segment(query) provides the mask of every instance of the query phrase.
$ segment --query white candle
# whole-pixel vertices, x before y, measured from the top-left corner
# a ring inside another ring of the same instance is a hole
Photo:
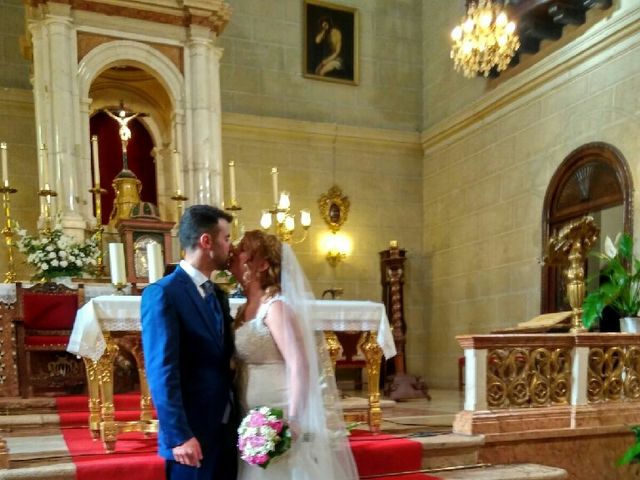
[[[307,209],[302,209],[304,210],[300,210],[300,222],[303,227],[309,227],[311,224],[311,215],[309,210]]]
[[[9,184],[8,177],[8,173],[7,150],[7,144],[3,142],[0,145],[1,158],[2,168],[2,177],[4,186],[7,187]]]
[[[124,285],[126,282],[125,261],[124,256],[124,248],[122,243],[117,243],[109,243],[110,271],[112,284],[117,285]]]
[[[228,165],[229,165],[229,170],[230,192],[230,197],[231,205],[235,207],[236,201],[236,194],[235,165],[235,161],[230,161]]]
[[[43,145],[40,150],[40,155],[42,167],[42,182],[45,186],[49,184],[49,177],[48,158],[47,149],[45,145]],[[45,187],[45,191],[49,189],[48,187]]]
[[[148,274],[148,282],[153,283],[162,278],[164,267],[164,263],[162,259],[161,252],[161,247],[159,243],[153,242],[147,244],[147,252]]]
[[[271,171],[272,178],[273,194],[274,204],[276,204],[277,206],[278,200],[278,171],[276,167],[273,167]]]
[[[176,184],[176,189],[178,194],[181,194],[183,192],[184,188],[182,175],[181,158],[178,152],[175,149],[173,152],[173,161],[175,170]]]
[[[100,185],[99,156],[98,155],[98,139],[97,135],[92,135],[91,137],[92,151],[93,173],[94,186],[97,187]]]

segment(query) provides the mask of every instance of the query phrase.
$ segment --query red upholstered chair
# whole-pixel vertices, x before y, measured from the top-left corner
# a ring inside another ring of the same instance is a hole
[[[82,361],[65,352],[78,309],[84,302],[84,292],[83,285],[79,284],[76,290],[57,283],[49,283],[37,284],[30,288],[24,288],[21,283],[16,283],[17,309],[15,321],[19,388],[22,397],[32,396],[36,388],[56,389],[76,385],[80,385],[86,382]]]
[[[336,334],[341,344],[343,350],[341,356],[336,363],[336,370],[341,369],[349,369],[354,371],[354,388],[357,390],[362,390],[362,371],[366,366],[366,361],[358,349],[359,340],[362,332],[351,332],[335,331]]]

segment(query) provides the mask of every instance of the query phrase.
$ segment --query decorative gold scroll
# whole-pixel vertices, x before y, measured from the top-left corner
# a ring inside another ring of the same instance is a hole
[[[487,361],[487,402],[490,407],[496,408],[542,406],[557,404],[565,404],[569,403],[571,369],[571,349],[561,348],[551,350],[544,348],[529,349],[525,348],[514,348],[512,349],[497,349],[489,350]]]
[[[616,346],[607,348],[593,347],[589,352],[587,394],[588,401],[594,403],[615,400],[640,398],[640,347],[632,346]]]

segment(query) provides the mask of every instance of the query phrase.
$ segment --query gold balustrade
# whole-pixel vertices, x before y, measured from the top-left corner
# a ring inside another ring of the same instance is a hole
[[[486,375],[486,404],[489,409],[522,408],[569,405],[582,405],[609,402],[640,402],[640,334],[592,333],[570,334],[514,334],[457,336],[458,343],[466,350],[486,351],[486,364],[476,366],[477,375]],[[483,379],[477,378],[477,384],[484,385]]]

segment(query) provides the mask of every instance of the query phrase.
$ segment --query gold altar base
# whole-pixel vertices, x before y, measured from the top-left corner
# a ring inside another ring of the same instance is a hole
[[[114,452],[118,433],[137,432],[149,434],[158,432],[158,421],[153,419],[153,407],[144,369],[144,361],[140,334],[129,334],[119,335],[117,339],[107,332],[103,332],[106,343],[106,351],[98,361],[84,358],[87,373],[89,418],[89,428],[94,439],[100,438],[109,454]],[[121,347],[130,351],[135,359],[139,375],[140,391],[140,407],[141,411],[139,420],[122,422],[115,421],[115,413],[113,392],[114,388],[114,364],[118,351]]]

